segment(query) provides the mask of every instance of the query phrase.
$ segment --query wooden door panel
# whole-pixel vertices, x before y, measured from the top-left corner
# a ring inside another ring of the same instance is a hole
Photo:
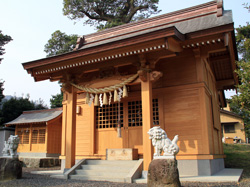
[[[116,128],[112,129],[108,129],[96,130],[96,153],[100,155],[105,155],[106,153],[106,149],[110,149],[121,148],[123,147],[123,138],[119,138],[117,135],[117,133]],[[124,137],[124,130],[122,130],[121,133],[122,137]]]
[[[129,130],[127,131],[128,135],[128,148],[133,148],[138,149],[138,153],[141,154],[143,153],[142,146],[142,127],[132,127],[127,129]]]

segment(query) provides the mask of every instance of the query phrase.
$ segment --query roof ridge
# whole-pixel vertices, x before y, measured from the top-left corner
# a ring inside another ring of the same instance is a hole
[[[102,30],[102,31],[97,32],[85,35],[83,36],[85,37],[97,35],[100,35],[100,33],[108,33],[114,31],[123,29],[128,28],[133,25],[136,25],[146,23],[150,23],[150,22],[159,20],[163,18],[166,18],[178,15],[185,13],[194,11],[195,10],[199,10],[202,6],[203,8],[212,6],[217,5],[217,1],[215,0],[212,1],[198,5],[197,5],[190,7],[175,11],[160,15],[150,18],[145,18],[145,19],[134,22],[129,23],[114,27]]]
[[[127,34],[131,33],[135,33],[153,28],[161,27],[162,26],[177,23],[186,20],[193,19],[197,17],[200,17],[212,14],[217,14],[218,8],[218,2],[216,1],[211,1],[209,2],[179,10],[164,14],[150,18],[145,19],[125,24],[111,28],[103,30],[99,32],[92,33],[84,36],[80,36],[78,39],[77,44],[74,50],[78,50],[82,49],[82,47],[95,42],[102,41],[119,36],[127,35]]]
[[[47,109],[37,110],[23,111],[23,114],[34,113],[46,112],[53,111],[58,111],[62,110],[62,107],[58,107],[60,108],[55,108]]]

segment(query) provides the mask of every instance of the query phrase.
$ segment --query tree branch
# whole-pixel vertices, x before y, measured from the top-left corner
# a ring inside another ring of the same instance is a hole
[[[133,17],[136,13],[138,11],[143,9],[147,9],[148,7],[148,5],[143,5],[145,6],[134,7],[133,5],[133,8],[128,15],[127,17],[126,15],[125,22],[125,23],[129,23]]]

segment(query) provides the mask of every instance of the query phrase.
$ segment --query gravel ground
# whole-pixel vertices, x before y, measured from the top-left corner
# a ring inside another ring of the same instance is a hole
[[[111,182],[93,181],[70,180],[69,180],[50,178],[49,175],[45,175],[31,174],[30,171],[45,170],[50,170],[54,169],[57,170],[60,168],[23,168],[23,175],[22,179],[13,180],[0,182],[0,187],[53,187],[83,187],[87,186],[94,187],[127,187],[145,187],[148,185],[144,184],[136,184],[116,183]],[[188,182],[182,183],[182,186],[187,187],[205,187],[209,186],[222,187],[236,187],[240,186],[249,187],[250,185],[250,180],[246,179],[244,179],[240,181],[242,182],[236,183],[206,183],[192,182]]]

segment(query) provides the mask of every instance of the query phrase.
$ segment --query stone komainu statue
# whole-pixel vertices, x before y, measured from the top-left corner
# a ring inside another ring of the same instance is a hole
[[[150,137],[148,138],[152,140],[152,145],[153,145],[155,149],[154,158],[157,157],[161,156],[162,151],[164,151],[163,157],[164,156],[174,156],[179,152],[179,148],[177,144],[178,139],[178,135],[176,135],[172,141],[168,138],[166,132],[158,126],[156,126],[147,131]]]
[[[10,136],[6,142],[5,140],[4,147],[4,148],[2,152],[3,152],[3,156],[13,157],[17,157],[17,150],[19,142],[19,138],[18,135],[12,136],[14,135],[10,135]]]

